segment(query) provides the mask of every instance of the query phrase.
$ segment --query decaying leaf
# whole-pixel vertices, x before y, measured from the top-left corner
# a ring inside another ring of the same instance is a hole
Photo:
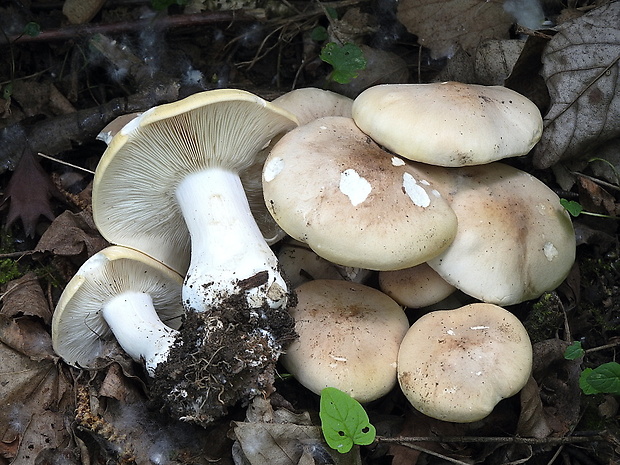
[[[20,315],[33,316],[40,318],[47,325],[51,324],[52,315],[42,290],[36,274],[32,272],[28,272],[22,277],[18,279],[10,281],[5,287],[2,298],[3,304],[0,310],[0,315],[13,318]]]
[[[26,235],[30,237],[34,237],[37,224],[42,216],[52,221],[55,217],[50,202],[51,197],[62,198],[44,170],[31,152],[27,151],[23,155],[9,182],[3,199],[10,199],[10,204],[6,226],[11,226],[16,220],[21,219]]]
[[[581,360],[568,360],[564,359],[564,353],[569,344],[559,339],[551,339],[533,344],[534,356],[533,376],[540,389],[543,409],[541,414],[545,417],[546,428],[550,428],[552,436],[564,436],[573,429],[579,419],[580,409],[580,391],[578,383],[578,379],[581,372]]]
[[[487,39],[507,39],[509,35],[509,29],[514,20],[504,11],[502,2],[497,0],[449,0],[445,1],[429,0],[401,0],[398,7],[397,16],[400,22],[413,34],[417,35],[420,44],[430,49],[434,58],[453,55],[459,47],[470,53],[474,53],[479,43]]]
[[[108,244],[101,236],[97,230],[92,219],[90,212],[84,211],[77,213],[66,211],[58,216],[42,236],[37,245],[36,250],[42,252],[48,251],[61,256],[71,257],[80,255],[86,253],[85,259],[107,246]]]
[[[337,465],[358,465],[360,461],[359,449],[355,449],[347,454],[341,454],[329,448],[322,436],[320,427],[312,424],[309,415],[299,415],[284,409],[274,410],[268,400],[258,396],[253,399],[245,422],[233,422],[233,429],[232,434],[236,440],[233,452],[237,462],[249,465],[312,465],[326,463],[333,463]]]
[[[70,451],[72,447],[71,437],[66,428],[65,417],[68,412],[72,412],[70,386],[60,366],[51,359],[53,354],[49,353],[46,360],[36,361],[5,344],[0,342],[0,421],[0,457],[4,457],[14,464],[28,464],[41,463],[37,459],[45,450]],[[62,463],[72,464],[71,460]]]
[[[563,159],[591,156],[594,151],[605,142],[620,136],[620,35],[618,31],[618,19],[620,15],[620,2],[612,2],[593,10],[573,21],[559,27],[559,31],[548,44],[542,56],[543,65],[542,74],[546,81],[551,100],[551,106],[544,118],[544,130],[541,140],[535,149],[533,161],[538,168],[546,168]]]

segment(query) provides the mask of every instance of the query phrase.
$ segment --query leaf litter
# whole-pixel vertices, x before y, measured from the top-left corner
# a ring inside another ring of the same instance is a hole
[[[25,220],[24,232],[32,232],[39,242],[18,261],[21,268],[49,266],[44,275],[28,273],[4,287],[0,317],[0,359],[3,365],[0,386],[0,464],[63,463],[192,463],[283,464],[341,463],[320,436],[316,400],[292,381],[279,381],[268,400],[257,396],[249,407],[231,411],[232,425],[224,421],[205,429],[175,422],[153,409],[142,371],[120,351],[93,373],[66,367],[51,351],[49,328],[50,311],[64,284],[86,258],[107,245],[97,232],[88,208],[88,188],[71,198],[62,187],[60,198],[44,188],[35,199],[18,200],[11,230],[19,234],[18,220]],[[577,382],[581,369],[609,361],[613,349],[589,354],[585,360],[566,361],[561,350],[574,337],[591,347],[613,344],[620,336],[617,283],[618,255],[617,228],[607,223],[579,218],[575,222],[584,254],[567,290],[558,289],[559,313],[545,314],[543,305],[541,324],[548,318],[547,336],[535,344],[537,369],[518,397],[503,401],[488,419],[473,425],[448,424],[422,416],[410,408],[398,390],[366,408],[379,433],[379,443],[356,451],[348,463],[384,463],[388,454],[392,464],[440,463],[444,458],[469,463],[522,463],[539,457],[547,464],[556,452],[566,461],[575,460],[585,451],[593,457],[617,459],[618,453],[597,435],[607,427],[616,435],[618,407],[606,397],[584,399]],[[396,44],[388,48],[411,68],[410,79],[433,80],[439,56],[462,50],[479,58],[480,66],[471,79],[481,80],[483,67],[491,69],[489,82],[501,84],[512,67],[513,86],[524,85],[522,92],[537,102],[545,115],[546,133],[532,158],[538,169],[571,159],[596,156],[605,159],[617,156],[617,150],[608,150],[618,138],[618,36],[617,31],[618,3],[606,3],[567,22],[537,37],[535,48],[524,44],[511,33],[512,21],[500,2],[401,0],[397,16],[417,38],[389,29],[379,7],[375,12],[376,24],[361,34],[359,42]],[[39,149],[85,159],[103,148],[88,145],[104,124],[122,112],[143,110],[157,100],[178,98],[180,72],[173,66],[167,68],[160,93],[140,93],[136,80],[104,81],[108,88],[120,87],[132,102],[127,106],[118,93],[106,96],[107,106],[99,107],[90,100],[75,99],[77,78],[89,65],[70,68],[71,86],[61,79],[53,86],[71,105],[41,105],[41,99],[29,99],[26,91],[4,102],[4,119],[20,104],[46,116],[33,124],[15,110],[2,126],[2,166],[10,166],[23,151],[23,137],[8,145],[9,134],[27,134]],[[580,163],[570,195],[588,207],[609,213],[618,212],[617,176],[606,170],[607,187],[599,182],[594,167],[609,164]],[[261,80],[261,72],[272,78],[269,59],[255,60],[251,73],[241,66],[227,75],[221,66],[209,68],[214,79],[248,88]],[[308,85],[330,72],[315,61],[311,67],[296,63],[295,76],[279,75],[279,79],[301,79],[298,84]],[[586,446],[554,443],[550,440],[567,438],[584,428],[594,439]],[[550,99],[534,97],[526,83],[535,82],[541,70]],[[184,36],[174,36],[197,66],[204,58]],[[457,438],[499,437],[504,443],[459,442]],[[212,36],[195,39],[206,40],[203,50],[219,50]],[[400,445],[381,440],[401,436],[427,440],[401,441]],[[514,310],[524,317],[542,300]],[[519,59],[504,53],[518,40]],[[540,440],[529,444],[509,442],[514,436]],[[322,44],[306,45],[317,60]],[[554,171],[538,171],[552,186]],[[51,129],[59,123],[63,130],[50,140]],[[81,118],[88,122],[87,132],[74,122]],[[486,37],[509,42],[482,42]],[[598,424],[586,423],[584,417],[597,419]],[[133,50],[140,62],[143,50]],[[228,60],[240,59],[229,50]],[[304,63],[312,63],[312,54],[306,56]],[[46,85],[31,87],[46,92]],[[87,144],[83,152],[75,144]],[[285,63],[292,57],[280,54]]]

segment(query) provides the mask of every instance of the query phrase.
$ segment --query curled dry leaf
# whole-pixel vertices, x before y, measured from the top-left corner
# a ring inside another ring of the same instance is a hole
[[[38,317],[47,325],[51,324],[52,315],[42,290],[36,274],[32,272],[29,272],[20,278],[10,281],[6,286],[4,290],[2,299],[3,305],[0,309],[0,315],[12,318],[20,315],[33,316]]]
[[[541,140],[535,149],[533,161],[538,168],[546,168],[563,159],[591,156],[596,149],[607,141],[620,136],[620,35],[618,31],[618,19],[620,15],[620,2],[613,2],[595,9],[575,20],[559,27],[559,32],[551,39],[542,56],[543,66],[542,74],[546,82],[551,100],[551,106],[544,119],[544,130]]]
[[[36,361],[0,342],[0,416],[0,456],[15,464],[45,463],[36,459],[48,449],[71,452],[72,444],[69,432],[65,428],[65,413],[72,410],[72,398],[69,384],[59,365],[50,360]],[[69,461],[63,463],[73,463]]]
[[[474,53],[479,43],[487,39],[507,39],[509,35],[509,29],[514,20],[504,11],[502,2],[495,0],[449,0],[445,1],[429,0],[401,0],[398,7],[397,16],[400,22],[413,34],[417,35],[420,44],[430,49],[434,58],[453,55],[459,47],[470,53]]]
[[[320,427],[312,424],[309,413],[297,414],[284,408],[274,409],[268,400],[257,395],[252,401],[246,415],[246,421],[242,422],[234,421],[231,435],[236,441],[233,447],[233,455],[236,463],[243,463],[251,465],[305,465],[325,463],[332,463],[336,465],[354,465],[359,464],[359,449],[354,449],[351,453],[341,454],[329,448],[324,439]]]
[[[69,257],[77,256],[85,252],[87,257],[91,256],[108,245],[98,232],[89,212],[83,211],[76,213],[66,211],[55,219],[43,235],[37,245],[36,252],[43,252],[48,251],[57,255]]]

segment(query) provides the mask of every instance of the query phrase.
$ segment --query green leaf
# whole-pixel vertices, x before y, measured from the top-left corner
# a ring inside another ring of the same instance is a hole
[[[620,395],[620,364],[616,362],[609,362],[601,365],[592,370],[587,376],[586,380],[589,385],[599,393],[604,393]]]
[[[579,216],[582,212],[583,208],[581,204],[575,201],[565,199],[561,198],[563,199],[560,199],[560,203],[569,213],[571,216],[575,217]]]
[[[574,360],[581,357],[585,354],[585,350],[582,348],[582,344],[578,341],[574,341],[571,345],[567,347],[564,354],[564,358],[568,360]]]
[[[338,13],[336,9],[332,7],[328,6],[324,8],[327,15],[330,19],[338,19]]]
[[[324,41],[328,39],[328,33],[326,28],[322,26],[317,26],[312,30],[310,35],[311,39],[315,41],[320,42]]]
[[[2,97],[4,100],[8,100],[11,98],[13,90],[13,86],[11,82],[9,82],[3,87],[2,88]]]
[[[321,427],[326,441],[329,446],[341,453],[348,453],[354,445],[368,445],[374,441],[376,434],[375,428],[369,421],[368,415],[360,403],[345,393],[335,388],[328,387],[322,390],[321,394],[319,415],[321,420]]]
[[[39,35],[41,31],[40,25],[38,23],[34,22],[29,22],[25,25],[24,30],[24,34],[34,37]]]
[[[341,84],[347,84],[358,75],[359,71],[365,69],[367,63],[362,51],[357,45],[349,43],[341,46],[333,42],[329,42],[323,48],[320,55],[321,60],[333,66],[334,69],[330,77],[333,80]]]
[[[579,380],[579,385],[581,389],[584,394],[589,395],[598,394],[599,392],[590,385],[587,379],[590,374],[594,371],[590,368],[585,368],[581,374]]]

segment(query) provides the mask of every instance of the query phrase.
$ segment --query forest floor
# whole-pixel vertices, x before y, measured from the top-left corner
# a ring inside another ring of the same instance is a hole
[[[585,394],[579,380],[583,371],[616,361],[620,339],[620,244],[618,240],[620,181],[619,2],[555,2],[505,1],[449,0],[438,2],[419,0],[262,1],[258,0],[159,1],[115,0],[94,2],[16,1],[0,2],[0,189],[3,195],[0,240],[0,279],[3,287],[0,318],[0,465],[133,463],[140,464],[286,464],[307,463],[430,464],[457,463],[620,464],[620,372],[610,373],[607,392]],[[176,421],[154,407],[143,369],[126,357],[117,357],[98,370],[82,370],[65,365],[51,347],[51,318],[63,288],[87,258],[108,245],[95,226],[91,214],[92,175],[107,145],[95,136],[115,118],[213,88],[242,88],[270,100],[298,87],[320,87],[354,98],[365,88],[379,83],[419,83],[448,80],[511,87],[535,102],[545,119],[543,138],[530,154],[506,162],[539,178],[561,197],[577,203],[584,211],[572,218],[577,238],[577,259],[567,279],[555,290],[508,308],[524,322],[534,346],[534,375],[520,394],[500,402],[489,418],[470,424],[446,423],[415,412],[399,389],[365,406],[379,439],[341,456],[322,443],[317,415],[320,399],[289,377],[278,378],[268,403],[259,395],[248,409],[241,404],[207,427]],[[328,42],[355,44],[367,60],[364,66],[339,55],[329,64],[319,56]],[[577,340],[585,352],[574,360],[565,359],[565,349]],[[545,26],[536,22],[541,15],[549,19]]]

